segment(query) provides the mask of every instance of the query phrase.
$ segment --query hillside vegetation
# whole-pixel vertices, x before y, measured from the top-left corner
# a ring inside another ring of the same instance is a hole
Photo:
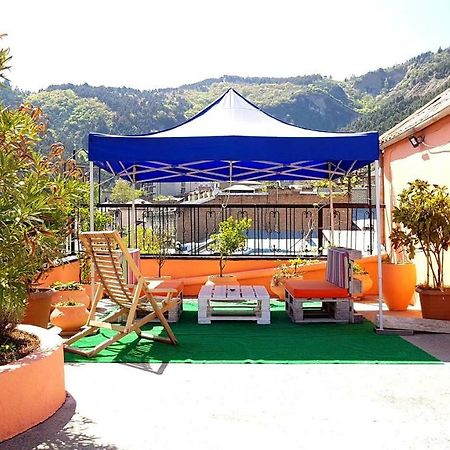
[[[450,86],[450,47],[435,53],[428,52],[389,68],[381,68],[361,76],[339,81],[318,74],[285,78],[224,76],[219,79],[209,79],[174,89],[140,90],[123,87],[119,88],[70,84],[51,86],[34,94],[16,89],[0,89],[0,100],[4,106],[15,105],[26,101],[42,107],[48,118],[50,131],[49,140],[63,142],[70,153],[87,146],[87,133],[92,131],[121,134],[143,134],[175,126],[196,114],[231,87],[235,89],[259,107],[283,121],[307,128],[329,131],[343,130],[354,131],[378,130],[381,134]]]

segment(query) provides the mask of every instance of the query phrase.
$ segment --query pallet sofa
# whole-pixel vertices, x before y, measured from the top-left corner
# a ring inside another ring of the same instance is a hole
[[[297,280],[289,279],[285,281],[285,298],[286,310],[291,320],[296,323],[324,322],[345,323],[354,323],[355,319],[352,296],[361,292],[361,282],[353,278],[352,261],[361,258],[361,251],[339,247],[328,249],[325,280]]]

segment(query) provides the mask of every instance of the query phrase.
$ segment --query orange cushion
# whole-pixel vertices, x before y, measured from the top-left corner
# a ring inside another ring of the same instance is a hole
[[[340,298],[349,297],[349,292],[346,288],[341,288],[325,280],[285,280],[285,287],[294,298]]]
[[[183,291],[184,285],[183,281],[181,280],[177,280],[167,279],[158,284],[155,288],[152,288],[152,291],[158,294],[165,295],[167,295],[167,289],[175,289],[177,292],[176,296],[177,295],[178,295]]]

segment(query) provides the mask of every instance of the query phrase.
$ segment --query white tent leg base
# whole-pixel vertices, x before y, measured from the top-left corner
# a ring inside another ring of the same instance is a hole
[[[374,327],[374,332],[378,335],[389,335],[406,336],[410,336],[414,334],[414,331],[412,330],[391,329],[380,328]]]

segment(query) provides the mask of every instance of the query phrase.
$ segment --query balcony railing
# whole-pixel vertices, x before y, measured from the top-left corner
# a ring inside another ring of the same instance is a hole
[[[362,203],[335,203],[333,216],[334,232],[331,231],[330,205],[304,204],[230,204],[226,205],[214,204],[136,204],[134,218],[131,204],[97,204],[97,209],[102,213],[103,227],[119,229],[129,247],[140,248],[142,254],[151,253],[149,241],[154,233],[164,233],[170,236],[173,243],[169,253],[175,255],[201,256],[214,255],[209,249],[210,235],[218,231],[219,223],[231,216],[238,218],[246,217],[252,219],[252,226],[247,235],[247,243],[245,249],[238,254],[242,256],[265,257],[320,256],[326,254],[326,248],[331,245],[350,247],[360,250],[367,255],[373,254],[375,247],[377,226],[374,205]],[[69,249],[73,252],[77,251],[78,241],[75,235]]]

